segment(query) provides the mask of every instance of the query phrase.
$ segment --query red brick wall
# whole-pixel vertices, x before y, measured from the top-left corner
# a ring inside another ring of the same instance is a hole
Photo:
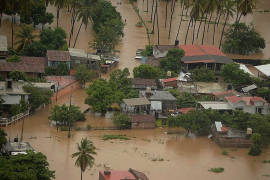
[[[54,93],[53,97],[50,99],[53,101],[57,100],[56,99],[56,94],[58,99],[69,94],[75,90],[78,89],[82,88],[81,87],[80,83],[77,81],[73,83],[58,91],[58,93]]]

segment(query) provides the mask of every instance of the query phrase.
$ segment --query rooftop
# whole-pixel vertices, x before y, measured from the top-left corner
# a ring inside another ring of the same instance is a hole
[[[230,96],[234,96],[237,94],[232,90],[228,90],[228,91],[214,92],[213,93],[214,96],[219,97]]]
[[[151,122],[155,123],[155,117],[151,115],[132,115],[130,116],[131,118],[131,122],[134,123]]]
[[[146,105],[150,105],[150,102],[147,100],[149,99],[147,99],[143,97],[144,98],[138,98],[124,99],[123,100],[124,103],[129,106],[135,106]]]
[[[147,98],[151,101],[152,99],[152,101],[157,100],[162,100],[160,101],[164,100],[171,101],[176,101],[176,99],[170,92],[166,91],[152,91],[148,92],[144,91],[140,91],[141,94],[146,97],[147,96],[150,98]],[[149,96],[148,95],[149,92]]]
[[[104,171],[100,171],[100,173],[104,178],[106,180],[136,180],[136,178],[133,174],[128,171],[113,171],[111,170],[109,175],[105,175]]]
[[[199,101],[201,102],[197,102],[205,109],[209,109],[218,110],[230,110],[232,109],[230,105],[226,102],[216,101]]]
[[[256,70],[257,69],[261,72],[268,77],[270,77],[270,64],[265,64],[267,65],[263,65],[255,66]]]
[[[172,77],[174,78],[162,79],[163,84],[164,83],[176,81],[179,79],[176,77]]]
[[[7,41],[7,37],[2,35],[0,35],[0,51],[8,51],[7,46],[8,48]]]
[[[147,87],[147,86],[151,87],[152,86],[157,86],[157,83],[155,79],[146,79],[136,78],[132,78],[131,80],[133,85],[143,85]]]
[[[6,147],[5,147],[8,152],[26,152],[28,150],[33,150],[33,149],[29,143],[27,142],[9,142],[11,143],[7,143]]]
[[[160,51],[160,52],[164,52],[174,48],[177,48],[177,46],[173,45],[156,45],[152,47],[154,48],[152,49],[156,49]]]
[[[261,97],[256,96],[240,97],[236,96],[232,96],[230,97],[225,97],[226,100],[234,104],[238,103],[240,101],[244,102],[246,105],[251,106],[255,104],[253,103],[260,101],[266,103],[267,103],[267,101]]]
[[[19,71],[29,73],[44,73],[47,62],[46,58],[42,57],[35,57],[21,56],[19,62],[12,62],[0,61],[0,72],[6,72]]]
[[[47,55],[48,61],[60,61],[64,62],[66,61],[70,61],[70,55],[68,51],[54,50],[47,50]]]

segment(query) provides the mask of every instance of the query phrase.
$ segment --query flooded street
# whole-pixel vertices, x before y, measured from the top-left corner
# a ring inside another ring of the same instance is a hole
[[[43,153],[47,156],[51,169],[56,171],[56,180],[74,180],[80,178],[80,169],[74,166],[75,160],[71,158],[72,153],[76,152],[76,143],[80,142],[81,138],[86,137],[93,141],[97,149],[97,154],[94,167],[83,174],[84,179],[94,180],[98,180],[98,171],[108,167],[115,170],[125,170],[132,168],[145,173],[152,180],[167,180],[171,179],[178,180],[192,180],[196,179],[211,180],[224,180],[233,179],[242,180],[265,180],[269,179],[270,173],[270,164],[261,163],[264,160],[270,160],[270,149],[265,149],[263,153],[258,157],[252,157],[247,155],[249,149],[226,149],[229,155],[222,155],[223,149],[218,146],[206,137],[188,138],[182,135],[168,134],[166,129],[142,130],[131,130],[119,131],[113,130],[79,131],[72,131],[72,137],[68,140],[66,132],[57,132],[56,128],[51,126],[48,117],[53,104],[37,111],[37,112],[29,117],[25,118],[24,125],[24,141],[30,142],[34,149]],[[145,28],[138,28],[134,25],[139,21],[137,15],[132,7],[127,0],[122,0],[122,5],[116,5],[121,0],[115,0],[113,3],[127,23],[124,30],[125,35],[117,48],[120,52],[120,59],[119,68],[129,68],[131,72],[134,67],[138,66],[140,62],[134,59],[136,49],[143,48],[148,43]],[[264,57],[269,58],[270,54],[269,13],[262,14],[258,13],[254,13],[254,15],[243,18],[243,21],[253,22],[256,28],[266,40],[267,46],[263,53]],[[160,44],[173,44],[179,23],[180,6],[178,4],[172,23],[172,30],[171,39],[168,40],[168,23],[166,30],[164,27],[165,8],[159,9],[160,25]],[[112,126],[111,120],[88,113],[86,115],[87,121],[76,123],[80,127],[85,127],[89,124],[96,127]],[[90,23],[86,30],[82,27],[76,47],[91,51],[88,47],[88,42],[93,40],[93,33]],[[69,36],[70,24],[70,14],[65,10],[61,10],[60,17],[59,26],[64,28]],[[77,90],[72,93],[72,104],[83,106],[86,95],[85,90]],[[5,129],[11,139],[21,135],[22,121],[3,129]],[[152,0],[149,0],[149,13],[145,12],[147,0],[138,0],[138,6],[141,14],[146,21],[150,20]],[[126,134],[131,140],[122,141],[116,140],[103,141],[101,137],[105,134]],[[184,21],[179,35],[181,44],[184,44],[184,38],[188,21]],[[258,4],[258,9],[263,9],[270,8],[270,0],[261,0]],[[217,174],[207,171],[211,168],[217,167],[222,167],[225,169],[223,173]],[[205,38],[205,44],[212,44],[211,27]],[[58,104],[69,103],[69,96],[59,99]],[[8,34],[8,27],[5,28],[6,24],[4,24],[1,33]],[[151,43],[157,43],[156,34],[151,36]],[[216,29],[217,34],[220,34],[222,27],[221,25]],[[49,7],[49,11],[55,13],[56,9],[53,7]],[[191,43],[191,33],[189,33],[188,43]],[[201,33],[195,43],[200,43]],[[165,7],[165,2],[161,1],[160,6]],[[215,45],[218,45],[218,41],[220,37],[217,36]],[[79,26],[78,22],[75,27],[75,33]],[[150,28],[151,24],[147,22]]]

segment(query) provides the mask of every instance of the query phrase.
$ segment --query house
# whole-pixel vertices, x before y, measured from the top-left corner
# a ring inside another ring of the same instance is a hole
[[[18,62],[14,62],[0,61],[0,73],[3,78],[9,78],[9,73],[13,71],[18,71],[23,72],[27,75],[33,77],[41,77],[45,72],[45,68],[47,65],[47,59],[43,57],[34,57],[20,56],[20,61]]]
[[[77,65],[82,64],[86,65],[88,68],[93,69],[99,69],[99,65],[101,58],[100,60],[100,56],[92,54],[89,54],[87,53],[82,49],[68,48],[69,52],[71,61],[71,68],[75,68]]]
[[[218,144],[223,147],[230,147],[243,148],[250,147],[252,144],[251,140],[249,139],[250,135],[251,137],[252,131],[249,127],[246,132],[226,127],[221,122],[217,121],[214,122],[216,123],[212,125],[211,129],[212,133],[212,137],[214,141]]]
[[[129,116],[131,117],[131,128],[134,129],[146,129],[155,128],[155,121],[156,121],[154,116],[150,115],[133,115]]]
[[[2,59],[6,59],[6,58],[8,55],[8,50],[7,37],[2,35],[0,35],[0,60]]]
[[[161,110],[159,109],[161,108],[162,113],[168,113],[170,109],[171,110],[175,110],[176,108],[176,99],[170,92],[166,91],[160,91],[154,90],[156,91],[151,91],[145,90],[147,91],[140,91],[139,95],[140,97],[144,97],[148,99],[151,103],[151,109],[153,112]],[[152,109],[152,107],[156,107],[158,109]]]
[[[156,90],[157,88],[157,81],[154,79],[146,79],[136,78],[132,78],[131,80],[132,84],[132,88],[134,89],[145,90],[147,88],[151,88],[152,90]]]
[[[47,54],[48,66],[51,67],[56,68],[59,64],[63,63],[67,65],[70,70],[71,64],[71,60],[70,55],[68,51],[54,50],[47,50]]]
[[[154,46],[153,47],[153,56],[156,58],[161,58],[166,57],[169,50],[171,49],[178,48],[177,46],[173,45],[156,45]]]
[[[205,67],[205,68],[215,70],[221,70],[221,68],[224,64],[233,63],[232,59],[223,54],[219,49],[213,46],[201,45],[180,45],[179,47],[185,51],[185,56],[181,58],[182,63],[187,72],[190,69]]]
[[[26,154],[27,154],[27,151],[32,151],[34,150],[31,146],[29,142],[19,142],[15,141],[17,142],[8,142],[5,146],[5,150],[6,154],[11,155]]]
[[[123,112],[128,113],[149,113],[150,109],[150,104],[151,104],[149,100],[144,97],[140,98],[135,98],[127,99],[123,99],[123,103],[121,104],[121,108]]]
[[[225,98],[232,109],[237,110],[242,110],[245,112],[253,114],[257,113],[262,114],[269,114],[270,112],[270,108],[269,104],[266,100],[261,97],[255,96],[248,96],[244,97],[232,96],[230,97],[225,97]]]
[[[201,101],[197,103],[199,104],[198,110],[199,109],[210,109],[224,112],[225,111],[232,111],[233,108],[226,102],[220,101]]]
[[[228,91],[215,92],[211,93],[214,95],[216,101],[217,100],[221,100],[221,101],[225,100],[225,97],[228,96],[236,96],[237,94],[235,91],[231,90],[226,90]]]
[[[10,105],[19,104],[21,100],[26,100],[24,101],[28,102],[28,99],[29,93],[27,93],[23,90],[23,86],[26,84],[22,81],[13,81],[9,80],[7,81],[0,81],[0,96],[3,101],[3,105],[7,105],[9,107]]]
[[[266,78],[270,78],[270,64],[266,64],[264,65],[254,66],[258,71],[258,77]]]
[[[99,180],[149,180],[149,178],[143,173],[130,168],[128,171],[119,171],[111,170],[99,171]]]
[[[161,82],[162,87],[164,88],[168,87],[166,88],[174,88],[178,87],[178,77],[172,77],[174,78],[162,79],[160,80]]]

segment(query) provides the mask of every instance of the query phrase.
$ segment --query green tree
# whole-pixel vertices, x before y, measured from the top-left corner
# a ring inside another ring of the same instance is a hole
[[[146,44],[145,49],[142,53],[143,56],[152,56],[153,54],[153,46],[151,45],[147,45]]]
[[[6,59],[7,62],[20,62],[21,61],[20,57],[15,54],[11,56]]]
[[[17,71],[13,71],[9,73],[9,79],[10,77],[13,81],[24,80],[24,81],[27,80],[27,77],[25,73],[23,72]]]
[[[41,57],[45,57],[47,52],[46,46],[40,43],[40,41],[34,41],[34,42],[24,47],[20,53],[21,55],[26,56]]]
[[[261,135],[257,133],[253,133],[251,137],[252,145],[250,149],[248,154],[254,156],[260,155],[261,153],[262,139]]]
[[[115,113],[112,119],[114,124],[120,129],[130,129],[131,127],[131,119],[127,114],[117,113],[116,115]]]
[[[97,112],[102,112],[102,113],[106,112],[109,107],[110,107],[112,103],[117,102],[121,102],[121,98],[122,100],[124,98],[124,94],[118,91],[113,90],[113,89],[107,81],[103,79],[99,79],[94,81],[93,82],[86,90],[88,96],[85,100],[85,103],[92,106],[93,110]]]
[[[221,71],[221,75],[225,82],[230,83],[237,88],[242,86],[245,85],[250,85],[253,81],[249,74],[244,72],[241,68],[240,70],[240,65],[235,63],[232,63],[224,65]]]
[[[191,71],[191,77],[193,81],[210,82],[214,82],[216,81],[216,77],[214,71],[209,69],[202,68],[200,69],[195,69]]]
[[[0,129],[0,154],[2,152],[3,148],[3,146],[7,143],[7,139],[6,136],[7,136],[6,132],[2,129]]]
[[[265,41],[261,35],[255,31],[254,27],[252,25],[248,26],[246,24],[242,23],[234,23],[228,30],[225,34],[225,40],[222,46],[224,51],[224,52],[229,53],[239,54],[248,55],[257,52],[261,49],[265,49]]]
[[[31,45],[33,42],[35,37],[36,37],[33,33],[34,28],[30,25],[21,25],[21,28],[19,30],[16,34],[16,38],[18,39],[15,43],[17,46],[18,44],[17,51],[21,51],[23,49],[27,46]]]
[[[173,71],[173,72],[177,73],[181,71],[181,59],[185,54],[185,52],[181,49],[176,48],[174,49],[170,49],[167,54],[166,58],[165,58],[160,61],[160,65],[163,70],[166,71]]]
[[[150,65],[144,64],[143,64],[139,66],[134,68],[133,71],[134,77],[137,78],[153,79],[157,79],[159,77],[160,73],[159,69]]]
[[[47,75],[51,75],[62,76],[69,75],[70,73],[68,65],[64,63],[61,63],[59,64],[55,67],[46,67],[45,70],[45,74]]]
[[[35,153],[31,151],[24,155],[19,155],[6,157],[4,156],[0,156],[0,176],[2,180],[9,180],[13,179],[20,180],[50,180],[55,178],[54,171],[49,170],[49,164],[47,160],[46,156],[39,152]]]
[[[53,96],[53,92],[50,90],[39,88],[35,87],[31,85],[28,85],[24,86],[24,91],[28,93],[30,93],[28,101],[30,106],[32,112],[33,111],[39,107],[44,104],[46,105],[51,103],[51,97]]]
[[[75,165],[81,169],[81,180],[82,180],[82,174],[87,168],[88,167],[92,168],[94,164],[94,159],[93,155],[96,155],[96,148],[93,143],[93,142],[87,139],[88,138],[83,138],[80,143],[79,145],[77,142],[77,148],[78,152],[72,154],[72,158],[76,158]]]
[[[122,70],[119,69],[114,71],[110,74],[110,78],[109,82],[111,86],[114,90],[123,92],[126,95],[130,92],[132,88],[131,87],[132,85],[131,80],[132,79],[128,78],[130,74],[130,73],[127,67]]]
[[[47,50],[67,50],[68,46],[67,47],[66,36],[66,32],[61,28],[57,28],[53,29],[49,28],[41,31],[40,36],[40,43],[44,45],[45,46]]]
[[[80,81],[83,87],[85,86],[85,83],[90,81],[96,77],[97,77],[97,73],[95,71],[91,70],[90,70],[85,66],[87,65],[82,65],[84,64],[80,65],[77,68],[76,66],[75,74],[75,78],[79,81]]]

